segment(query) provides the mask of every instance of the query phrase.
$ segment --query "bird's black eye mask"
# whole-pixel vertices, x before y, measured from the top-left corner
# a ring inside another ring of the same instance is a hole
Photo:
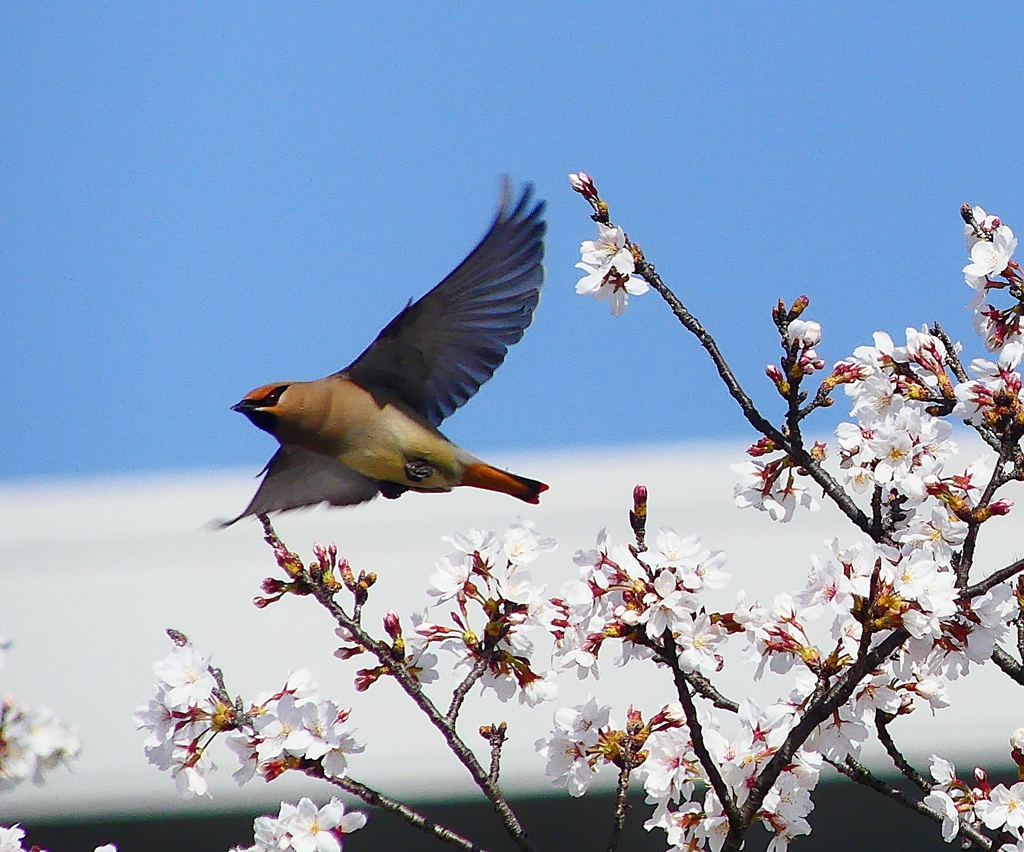
[[[262,395],[256,395],[259,391],[254,392],[235,405],[232,409],[243,413],[248,413],[276,406],[280,401],[282,395],[289,386],[288,384],[283,384],[266,389]]]
[[[283,384],[275,387],[262,397],[258,399],[252,400],[253,405],[262,408],[266,408],[276,406],[280,401],[281,396],[289,386],[288,384]]]
[[[274,435],[277,430],[277,416],[266,409],[276,406],[279,402],[282,395],[289,385],[283,384],[271,388],[261,396],[250,396],[233,406],[232,410],[242,413],[256,426],[262,430]]]

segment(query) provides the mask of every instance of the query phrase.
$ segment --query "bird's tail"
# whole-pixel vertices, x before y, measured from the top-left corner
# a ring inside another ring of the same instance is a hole
[[[467,465],[460,485],[474,487],[508,494],[531,504],[538,504],[540,494],[547,490],[549,486],[540,482],[503,471],[481,462]]]

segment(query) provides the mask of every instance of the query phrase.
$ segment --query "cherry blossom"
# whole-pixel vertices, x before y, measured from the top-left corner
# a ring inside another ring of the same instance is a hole
[[[335,797],[326,805],[319,807],[309,798],[303,798],[296,804],[282,802],[278,817],[262,816],[254,821],[254,845],[246,848],[236,847],[234,852],[276,852],[289,849],[295,852],[340,852],[343,848],[343,836],[364,827],[367,821],[366,815],[360,811],[346,812],[345,804]]]
[[[575,265],[587,274],[576,284],[576,293],[582,295],[592,295],[599,299],[610,301],[612,316],[620,316],[626,309],[629,295],[642,296],[650,288],[643,279],[634,275],[635,265],[633,256],[627,245],[624,232],[619,228],[598,222],[598,239],[594,241],[583,241],[581,248],[581,261]]]
[[[976,240],[970,250],[971,262],[963,268],[964,277],[970,285],[976,288],[989,276],[1000,275],[1008,266],[1017,247],[1017,239],[1007,225],[1000,225],[991,234],[991,240]]]

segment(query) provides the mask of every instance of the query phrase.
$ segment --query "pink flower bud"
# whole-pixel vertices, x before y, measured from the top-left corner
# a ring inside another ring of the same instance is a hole
[[[745,451],[752,457],[759,457],[776,451],[776,447],[773,441],[767,437],[763,437]]]
[[[166,631],[168,636],[176,647],[184,647],[190,644],[186,635],[179,631],[169,627]]]
[[[627,731],[631,730],[635,731],[641,729],[643,726],[643,721],[641,712],[631,705],[627,712]]]
[[[569,177],[570,184],[573,190],[579,193],[589,200],[595,200],[598,196],[597,189],[593,182],[592,178],[586,173],[582,171],[576,174],[570,174]]]
[[[661,714],[667,722],[671,723],[675,726],[680,726],[686,724],[686,716],[681,704],[678,701],[665,706],[661,712]]]
[[[993,516],[998,515],[1005,515],[1009,513],[1013,506],[1013,502],[1005,499],[991,503],[988,508]]]
[[[633,500],[635,505],[647,503],[648,493],[645,485],[639,484],[634,488],[633,495]]]
[[[988,780],[988,776],[985,770],[977,766],[974,770],[974,776],[979,785],[983,798],[988,798],[992,788]]]
[[[401,628],[399,616],[393,610],[389,610],[385,616],[383,622],[384,628],[387,633],[393,640],[397,640],[401,635]]]

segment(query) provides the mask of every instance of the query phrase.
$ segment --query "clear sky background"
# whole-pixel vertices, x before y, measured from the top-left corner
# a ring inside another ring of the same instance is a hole
[[[449,436],[476,452],[593,447],[743,436],[747,430],[706,359],[654,293],[634,301],[624,318],[611,319],[606,304],[574,295],[579,243],[595,233],[584,201],[569,190],[566,173],[582,169],[593,174],[617,221],[642,245],[667,282],[715,335],[750,390],[776,414],[781,410],[761,371],[779,352],[768,312],[775,300],[807,293],[826,334],[819,351],[831,365],[882,327],[894,331],[937,319],[981,355],[970,329],[959,204],[970,200],[1024,230],[1019,11],[949,3],[520,3],[89,4],[7,3],[0,15],[0,480],[224,467],[260,468],[274,443],[228,408],[252,387],[274,380],[317,378],[349,363],[403,304],[433,286],[474,246],[492,217],[502,173],[533,182],[549,204],[547,284],[533,325],[491,382],[444,426]],[[817,422],[823,432],[846,410],[841,404]]]

